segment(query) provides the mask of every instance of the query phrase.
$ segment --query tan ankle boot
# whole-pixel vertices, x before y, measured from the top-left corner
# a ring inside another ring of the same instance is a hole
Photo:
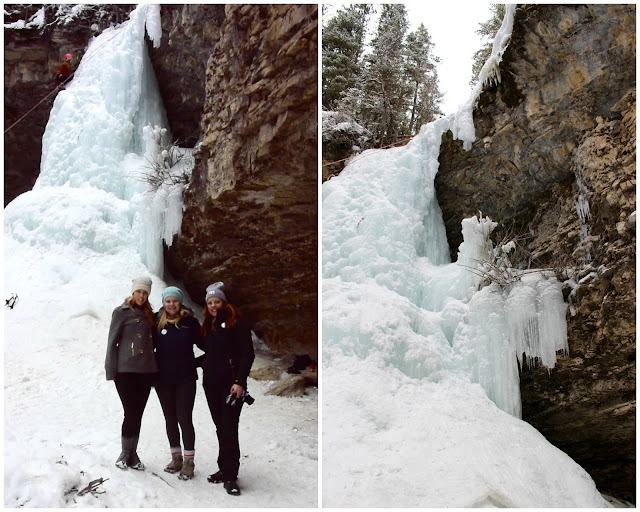
[[[183,459],[182,454],[172,454],[172,459],[170,463],[165,467],[164,471],[171,473],[175,473],[179,471],[183,468]]]
[[[194,474],[194,462],[193,458],[187,458],[184,460],[184,464],[179,474],[179,478],[183,480],[187,480],[193,478]]]

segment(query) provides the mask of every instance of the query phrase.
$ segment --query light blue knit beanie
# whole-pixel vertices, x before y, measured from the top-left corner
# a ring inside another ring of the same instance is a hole
[[[184,299],[183,292],[178,288],[174,286],[169,286],[163,291],[162,296],[162,300],[164,304],[165,299],[170,296],[173,297],[177,298],[180,303],[182,304]]]

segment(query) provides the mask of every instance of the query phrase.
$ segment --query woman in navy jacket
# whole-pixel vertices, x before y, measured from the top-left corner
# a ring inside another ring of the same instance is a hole
[[[200,324],[190,311],[183,306],[183,293],[178,287],[167,287],[162,294],[163,306],[156,314],[156,327],[154,335],[158,373],[155,387],[165,418],[167,435],[169,441],[172,459],[164,470],[170,473],[179,472],[179,479],[186,480],[193,478],[194,472],[195,436],[192,415],[196,392],[196,382],[197,378],[195,357],[193,351],[194,344],[201,347]],[[180,441],[180,429],[184,446],[184,460]]]
[[[207,287],[202,334],[205,354],[203,365],[203,386],[209,407],[217,432],[219,451],[218,461],[219,470],[208,477],[208,481],[215,483],[223,482],[227,492],[232,495],[240,495],[240,490],[237,483],[240,460],[238,432],[239,419],[247,384],[247,379],[255,357],[250,327],[240,319],[237,309],[226,300],[223,282],[217,282]]]

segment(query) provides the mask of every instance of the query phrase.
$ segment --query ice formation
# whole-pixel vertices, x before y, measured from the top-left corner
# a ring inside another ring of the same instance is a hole
[[[144,38],[146,32],[157,47],[161,41],[160,13],[158,5],[141,5],[131,13],[129,22],[114,28],[109,28],[91,42],[71,82],[57,95],[44,136],[40,174],[32,190],[17,198],[5,208],[5,234],[16,241],[30,246],[73,245],[81,252],[111,254],[131,250],[149,272],[160,277],[163,273],[162,242],[169,244],[181,225],[183,184],[150,190],[144,179],[158,150],[149,131],[159,130],[168,125]]]
[[[463,141],[463,146],[465,150],[469,150],[475,138],[475,129],[473,123],[473,109],[477,102],[479,96],[487,83],[499,83],[501,79],[499,69],[499,65],[510,38],[513,26],[513,18],[515,11],[516,4],[507,4],[505,8],[505,15],[501,26],[494,40],[491,54],[483,66],[479,74],[477,83],[474,87],[467,101],[458,107],[458,111],[453,117],[451,130],[455,138]]]
[[[506,268],[501,281],[486,275],[487,264],[497,265],[496,255],[506,258],[503,250],[494,248],[489,235],[497,224],[482,215],[462,221],[463,240],[456,263],[450,263],[444,225],[435,194],[434,183],[442,134],[449,129],[469,147],[475,137],[471,113],[478,92],[474,90],[470,99],[455,116],[445,117],[425,126],[409,144],[398,149],[366,151],[322,187],[322,218],[323,451],[325,472],[323,485],[325,506],[603,506],[603,501],[586,472],[519,419],[521,412],[518,366],[537,358],[550,369],[554,366],[557,351],[567,351],[565,307],[560,286],[552,274]],[[497,64],[510,35],[514,6],[509,6],[490,61],[482,71],[485,78]]]

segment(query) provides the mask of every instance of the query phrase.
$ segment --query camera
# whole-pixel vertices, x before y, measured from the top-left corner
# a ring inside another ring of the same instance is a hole
[[[229,394],[224,402],[233,407],[238,403],[246,402],[249,406],[253,404],[255,400],[250,394],[245,391],[243,391],[242,395],[238,398],[233,394]]]

